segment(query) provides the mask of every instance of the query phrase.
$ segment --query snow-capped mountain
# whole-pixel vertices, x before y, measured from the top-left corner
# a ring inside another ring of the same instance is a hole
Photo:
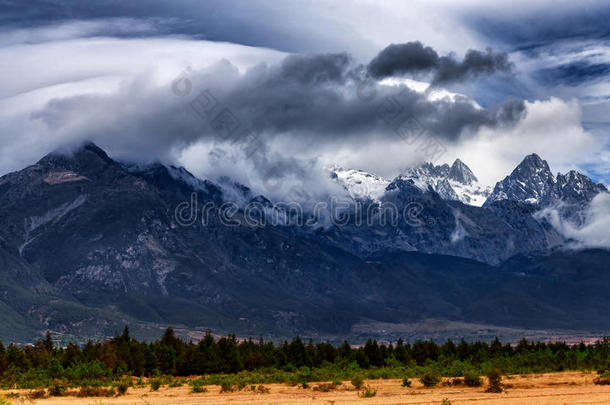
[[[4,283],[0,289],[0,333],[17,329],[28,338],[50,329],[83,336],[111,334],[129,318],[150,329],[160,324],[212,325],[217,328],[236,327],[245,335],[260,333],[261,326],[277,334],[313,333],[318,334],[345,333],[364,318],[402,323],[412,315],[488,323],[494,314],[503,312],[506,325],[523,325],[533,307],[537,328],[542,320],[555,327],[580,320],[585,327],[608,325],[607,265],[610,255],[607,250],[557,252],[568,240],[543,218],[536,217],[539,207],[519,201],[501,200],[482,208],[439,197],[439,193],[459,195],[458,184],[467,189],[477,184],[476,177],[459,160],[451,166],[423,165],[390,181],[361,171],[336,169],[335,176],[354,195],[379,197],[360,210],[342,210],[330,227],[303,222],[273,222],[274,217],[283,213],[270,200],[229,179],[209,180],[197,178],[184,169],[157,164],[143,166],[118,163],[91,142],[70,154],[51,153],[33,165],[0,177],[0,278]],[[600,187],[576,172],[556,176],[555,188],[565,201],[590,199]],[[224,210],[225,202],[255,201],[255,209]],[[526,296],[528,300],[527,311],[505,311],[511,304]],[[523,176],[518,181],[534,185],[543,172],[533,168],[534,179]],[[568,300],[556,298],[567,291],[571,294]]]
[[[443,199],[460,201],[466,204],[476,206],[481,206],[485,201],[491,191],[491,187],[479,183],[477,178],[467,165],[457,158],[451,166],[445,164],[436,166],[431,163],[425,163],[420,166],[415,168],[408,169],[400,176],[405,179],[411,179],[421,189],[425,191],[430,187],[440,195]]]
[[[534,153],[526,156],[520,164],[515,168],[511,174],[496,184],[493,191],[484,204],[488,205],[498,200],[513,200],[543,206],[547,206],[560,203],[572,205],[577,204],[581,205],[590,202],[599,192],[608,192],[604,185],[594,183],[590,178],[573,170],[564,175],[559,173],[554,177],[547,162]]]
[[[417,167],[407,169],[396,179],[411,180],[422,192],[433,190],[446,200],[460,201],[468,205],[481,206],[491,191],[491,187],[480,184],[474,174],[467,165],[457,158],[451,166],[446,164],[437,165],[427,162]],[[357,198],[366,198],[377,201],[382,197],[390,181],[381,177],[361,170],[333,168],[331,176],[341,182],[352,197]]]
[[[339,181],[345,188],[351,197],[359,199],[372,199],[370,200],[378,201],[383,194],[390,181],[379,176],[361,170],[347,169],[336,167],[331,170],[331,177]]]

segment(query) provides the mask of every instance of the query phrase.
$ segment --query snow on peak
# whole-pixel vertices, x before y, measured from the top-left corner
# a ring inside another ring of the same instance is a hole
[[[335,167],[332,170],[331,176],[339,180],[345,188],[352,198],[367,199],[378,201],[383,196],[386,186],[391,182],[381,177],[361,170],[349,169],[344,169]]]
[[[412,181],[415,186],[426,193],[430,188],[440,195],[442,199],[460,201],[468,205],[481,206],[491,191],[490,187],[480,184],[468,166],[458,159],[450,166],[446,164],[437,165],[427,162],[419,166],[406,169],[396,178]],[[384,194],[390,181],[379,176],[360,170],[333,167],[331,176],[339,181],[353,198],[367,198],[378,202]]]
[[[411,179],[423,192],[430,187],[440,195],[442,199],[460,201],[466,204],[476,206],[480,206],[484,203],[491,191],[491,187],[480,184],[471,170],[459,159],[456,160],[451,167],[446,164],[436,166],[431,163],[426,162],[418,167],[406,169],[400,176],[406,179]]]

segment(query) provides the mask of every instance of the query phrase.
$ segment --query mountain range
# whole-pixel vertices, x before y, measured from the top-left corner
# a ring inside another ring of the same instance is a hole
[[[565,219],[581,225],[586,219],[588,206],[596,196],[608,190],[576,171],[554,176],[545,161],[535,154],[527,156],[511,174],[490,189],[480,184],[472,171],[459,158],[451,166],[427,164],[406,170],[391,181],[359,170],[331,169],[330,178],[344,187],[351,203],[338,213],[295,212],[228,179],[216,181],[199,179],[184,169],[161,164],[139,165],[115,161],[94,144],[88,142],[74,152],[52,152],[33,165],[0,178],[0,337],[21,342],[31,341],[47,330],[67,337],[101,337],[110,335],[127,323],[140,336],[156,336],[163,325],[175,325],[190,333],[209,329],[218,333],[281,337],[300,335],[341,338],[358,333],[388,335],[375,325],[404,325],[435,319],[504,328],[590,331],[597,334],[610,330],[609,309],[610,253],[605,249],[570,249],[570,240],[544,218],[537,215],[543,208],[556,207]],[[206,212],[205,221],[183,221],[176,215],[186,202],[195,214]],[[263,226],[250,220],[253,213],[260,219],[279,214],[284,222]],[[224,204],[237,201],[228,226]],[[333,221],[323,221],[324,214],[333,216]]]

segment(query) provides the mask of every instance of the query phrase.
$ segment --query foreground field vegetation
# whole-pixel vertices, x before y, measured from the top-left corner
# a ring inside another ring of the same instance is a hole
[[[569,346],[563,343],[534,343],[523,340],[516,347],[496,341],[491,343],[462,341],[456,344],[450,341],[440,345],[430,341],[419,341],[412,344],[401,342],[386,345],[371,341],[360,347],[352,347],[346,342],[338,347],[325,343],[304,342],[298,338],[279,344],[251,340],[239,341],[233,336],[216,339],[208,333],[199,343],[186,342],[176,337],[170,327],[158,341],[148,343],[133,339],[126,327],[123,334],[105,342],[90,342],[82,347],[72,344],[65,347],[55,347],[50,336],[36,344],[22,347],[12,344],[6,347],[0,342],[0,386],[6,390],[29,390],[27,395],[33,399],[51,396],[110,397],[124,395],[129,389],[146,389],[153,393],[162,388],[186,387],[191,393],[206,393],[211,386],[219,386],[219,393],[248,392],[259,394],[269,393],[268,384],[284,384],[319,392],[330,392],[342,386],[358,391],[361,398],[375,397],[377,390],[364,381],[398,379],[401,387],[408,388],[414,378],[424,387],[433,387],[439,384],[483,388],[491,392],[503,392],[502,375],[556,372],[567,370],[594,370],[596,374],[595,384],[610,384],[610,339],[605,338],[593,344]]]

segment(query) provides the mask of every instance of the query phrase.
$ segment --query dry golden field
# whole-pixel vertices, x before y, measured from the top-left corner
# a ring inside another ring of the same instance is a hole
[[[115,398],[88,398],[62,397],[33,400],[27,399],[28,391],[20,391],[18,398],[11,399],[13,405],[24,404],[119,405],[145,404],[156,405],[192,405],[196,404],[227,405],[256,404],[263,405],[278,404],[303,405],[318,404],[322,405],[381,404],[441,404],[445,398],[453,405],[466,404],[526,404],[530,405],[593,404],[610,404],[610,386],[593,385],[595,373],[579,372],[565,372],[561,373],[539,374],[503,377],[506,392],[497,394],[485,393],[485,386],[478,388],[472,388],[442,384],[434,388],[425,388],[415,378],[410,388],[401,387],[401,380],[372,380],[365,382],[373,388],[378,390],[376,396],[371,398],[361,398],[348,381],[335,390],[327,393],[280,384],[270,384],[266,385],[271,391],[266,394],[259,394],[246,391],[231,393],[220,393],[220,387],[210,385],[206,393],[194,394],[188,385],[177,388],[162,387],[159,391],[151,392],[149,387],[130,389],[126,396]],[[315,387],[317,383],[312,383],[310,387]],[[1,395],[7,396],[6,390]]]

